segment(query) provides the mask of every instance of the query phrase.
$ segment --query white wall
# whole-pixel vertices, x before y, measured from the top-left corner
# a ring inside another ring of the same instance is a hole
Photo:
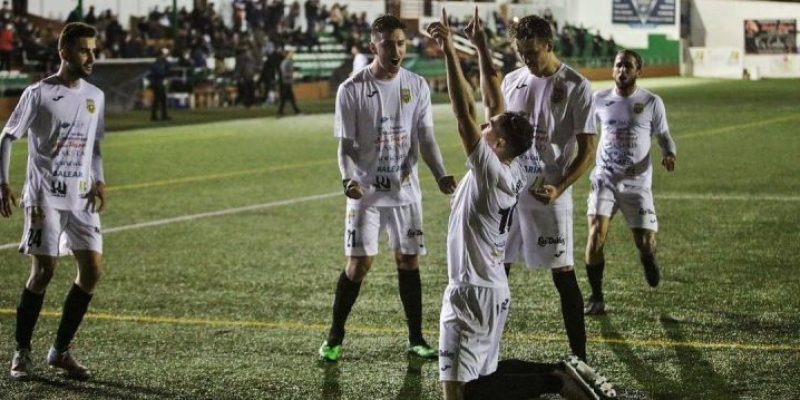
[[[748,19],[797,19],[800,24],[800,4],[776,2],[736,0],[693,0],[691,8],[691,32],[689,40],[692,47],[718,48],[726,47],[738,49],[744,52],[744,43],[743,20]],[[800,77],[800,55],[748,55],[744,54],[742,63],[743,68],[758,74],[763,77]]]

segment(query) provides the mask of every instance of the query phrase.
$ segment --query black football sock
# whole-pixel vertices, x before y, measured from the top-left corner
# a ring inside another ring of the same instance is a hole
[[[336,346],[342,343],[345,333],[345,323],[358,296],[362,282],[354,282],[349,279],[344,271],[340,275],[337,285],[333,306],[333,322],[328,337],[327,342],[329,346]]]
[[[88,308],[88,306],[93,296],[83,291],[78,285],[73,283],[64,303],[61,320],[58,329],[54,346],[57,351],[62,352],[67,350]]]
[[[657,287],[660,280],[660,275],[658,267],[654,253],[644,253],[640,252],[640,258],[641,262],[645,269],[646,278],[648,283],[651,287]]]
[[[562,314],[572,353],[582,360],[586,361],[586,338],[585,323],[583,311],[582,296],[576,277],[574,270],[566,272],[558,272],[552,273],[553,280],[560,296]]]
[[[32,292],[24,287],[17,310],[15,336],[17,344],[17,350],[24,349],[31,349],[31,341],[33,332],[41,310],[44,297],[44,293],[40,295]]]
[[[605,262],[601,261],[600,263],[594,264],[587,264],[586,269],[588,280],[592,290],[592,299],[598,301],[604,301],[604,298],[602,290],[602,285],[604,270]]]
[[[398,269],[398,279],[400,296],[407,320],[409,335],[409,343],[413,345],[424,344],[422,332],[422,294],[420,273],[419,270],[406,270]]]
[[[507,277],[511,276],[510,275],[511,270],[511,266],[510,265],[506,265],[505,267],[504,265],[504,269]]]
[[[560,393],[562,386],[561,379],[553,373],[559,368],[559,364],[548,364],[528,362],[520,360],[503,360],[498,363],[498,368],[494,373],[469,382],[465,386],[465,399],[470,400],[526,400],[537,397],[545,393]]]

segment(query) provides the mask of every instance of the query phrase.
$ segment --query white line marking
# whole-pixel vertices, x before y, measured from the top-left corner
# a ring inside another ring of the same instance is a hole
[[[182,222],[190,221],[203,218],[214,217],[244,212],[295,204],[305,202],[325,199],[343,195],[340,191],[331,193],[321,194],[266,203],[258,204],[215,211],[181,216],[116,227],[104,229],[102,233],[112,233],[150,227],[165,225]],[[18,247],[18,242],[5,244],[0,246],[0,250],[4,250]]]
[[[190,221],[203,218],[221,216],[256,210],[276,207],[330,198],[343,195],[340,191],[329,193],[309,196],[253,205],[208,212],[181,216],[104,229],[102,233],[111,233]],[[708,200],[731,201],[755,201],[796,202],[800,201],[800,196],[767,195],[763,196],[740,195],[736,194],[726,195],[683,193],[664,193],[656,196],[657,199],[676,200]],[[18,242],[0,245],[0,251],[18,247]]]
[[[786,202],[796,202],[800,201],[800,196],[780,195],[757,195],[735,194],[709,194],[687,193],[664,193],[655,195],[656,199],[679,200],[708,200],[731,201],[763,201]]]

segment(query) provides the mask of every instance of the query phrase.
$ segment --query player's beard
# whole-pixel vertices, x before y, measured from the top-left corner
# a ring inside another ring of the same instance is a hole
[[[625,90],[635,86],[636,82],[636,77],[634,76],[630,76],[625,79],[625,80],[621,82],[619,78],[615,79],[615,83],[616,87],[620,90]]]

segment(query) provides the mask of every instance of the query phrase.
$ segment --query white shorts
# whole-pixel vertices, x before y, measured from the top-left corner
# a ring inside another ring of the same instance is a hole
[[[597,215],[612,218],[617,210],[621,210],[630,228],[640,228],[658,232],[658,222],[652,193],[649,187],[633,185],[626,183],[610,184],[601,179],[591,178],[591,190],[587,200],[587,216]]]
[[[511,263],[522,262],[528,269],[545,268],[558,268],[574,265],[573,256],[573,219],[571,206],[523,207],[518,206],[509,234],[505,255],[505,263]]]
[[[424,244],[424,236],[422,224],[422,211],[420,202],[407,205],[390,207],[347,205],[346,210],[344,241],[345,256],[375,256],[378,252],[378,242],[381,231],[387,230],[390,248],[403,254],[412,255],[423,255],[427,253]]]
[[[19,252],[30,255],[61,256],[72,254],[72,250],[89,250],[102,254],[102,234],[99,214],[80,210],[62,210],[46,207],[41,207],[43,218],[38,218],[33,222],[31,215],[32,207],[26,207],[25,211],[23,235],[19,248]]]
[[[508,288],[496,288],[467,285],[451,285],[446,287],[443,297],[440,317],[439,360],[440,381],[468,382],[481,376],[493,373],[497,368],[501,338],[510,306],[510,292]]]

